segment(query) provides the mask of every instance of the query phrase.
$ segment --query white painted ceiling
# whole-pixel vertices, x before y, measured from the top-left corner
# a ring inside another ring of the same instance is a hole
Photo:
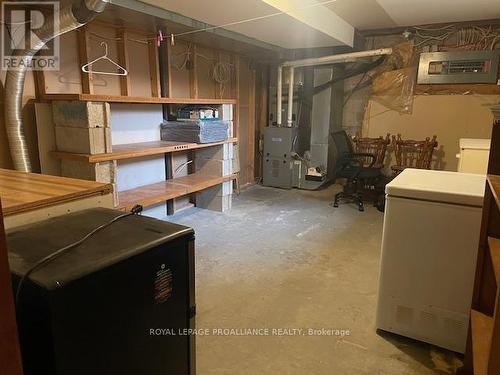
[[[326,6],[335,12],[341,17],[359,30],[411,26],[439,23],[500,19],[500,0],[336,0],[335,2]]]
[[[224,28],[240,33],[256,39],[286,48],[316,47],[342,45],[352,45],[354,33],[354,28],[337,16],[333,11],[323,6],[304,8],[321,1],[310,0],[171,0],[142,0],[143,2],[213,25],[221,25],[237,21],[279,13],[282,6],[295,11],[288,14],[284,14]],[[305,20],[298,19],[302,17],[309,18]]]
[[[327,0],[142,0],[140,1],[213,25],[221,25],[236,21],[259,17],[285,11],[285,14],[231,26],[225,28],[268,43],[286,48],[303,48],[346,45],[352,46],[354,28],[363,30],[451,22],[493,19],[500,18],[500,0],[337,0],[328,4],[310,7],[314,3],[320,3]]]

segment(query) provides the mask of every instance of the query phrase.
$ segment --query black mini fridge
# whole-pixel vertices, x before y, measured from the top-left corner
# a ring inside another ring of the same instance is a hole
[[[64,255],[47,264],[30,275],[23,284],[16,307],[25,375],[195,375],[195,338],[185,333],[195,325],[194,250],[194,231],[190,228],[142,216],[134,215],[116,221]],[[79,240],[94,229],[124,213],[116,210],[98,208],[79,212],[18,228],[7,234],[9,258],[15,292],[22,276],[41,259],[58,249]]]

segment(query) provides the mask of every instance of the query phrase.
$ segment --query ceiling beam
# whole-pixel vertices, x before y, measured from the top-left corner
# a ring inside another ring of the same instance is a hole
[[[311,6],[304,5],[304,0],[261,0],[271,6],[293,18],[318,31],[350,47],[353,47],[355,30],[353,26],[348,23],[341,18],[332,10],[322,5],[316,6]]]

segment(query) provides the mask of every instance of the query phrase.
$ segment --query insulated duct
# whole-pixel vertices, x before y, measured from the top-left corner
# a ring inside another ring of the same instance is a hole
[[[57,30],[54,26],[54,18],[41,27],[38,34],[39,39],[36,44],[29,49],[21,50],[15,55],[22,57],[24,61],[17,70],[9,69],[6,76],[5,87],[6,96],[5,103],[5,116],[6,130],[12,159],[15,169],[26,172],[31,172],[32,169],[25,137],[22,115],[22,104],[26,71],[36,53],[54,38],[78,28],[93,20],[96,16],[104,10],[109,0],[77,0],[70,5],[62,9],[58,14],[59,20],[59,26]]]

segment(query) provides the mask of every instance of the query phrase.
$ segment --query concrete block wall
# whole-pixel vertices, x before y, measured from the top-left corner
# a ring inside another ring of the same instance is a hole
[[[96,154],[112,152],[112,145],[110,119],[110,108],[108,103],[100,103],[76,101],[53,101],[52,106],[52,114],[55,127],[55,141],[57,150],[72,153]],[[84,162],[66,159],[61,161],[61,176],[113,184],[115,188],[115,204],[118,204],[116,184],[117,178],[117,164],[113,161],[92,164]]]
[[[224,145],[213,146],[205,149],[197,150],[195,157],[195,167],[196,173],[214,176],[228,176],[232,174],[234,150],[232,144],[222,144]]]
[[[232,181],[228,181],[223,183],[196,193],[196,207],[202,208],[220,212],[226,212],[232,208],[232,193],[233,189],[232,185]]]
[[[230,176],[233,172],[234,148],[233,144],[222,144],[224,145],[215,146],[204,149],[197,150],[195,157],[195,165],[196,173],[214,176]],[[232,205],[233,184],[231,180],[196,193],[196,206],[200,208],[208,209],[220,212],[225,212],[231,209]]]
[[[95,154],[108,152],[112,152],[112,146],[110,120],[110,108],[108,103],[99,103],[76,101],[71,102],[65,101],[54,101],[52,105],[53,107],[53,119],[55,127],[56,146],[58,151],[78,153]]]
[[[94,102],[70,101],[53,101],[53,119],[56,126],[87,128],[104,128],[109,127],[110,121],[110,109],[108,103]]]
[[[100,182],[105,183],[116,183],[116,162],[114,161],[101,162],[93,164],[85,162],[65,159],[66,160],[62,160],[61,166],[62,176]]]
[[[234,129],[234,111],[233,107],[235,107],[231,104],[223,104],[222,107],[221,119],[229,122],[229,126],[228,135],[230,138],[235,136]]]
[[[209,147],[196,150],[196,158],[205,159],[220,159],[225,160],[234,158],[234,149],[233,144],[222,144],[224,145]]]
[[[88,154],[97,154],[111,152],[111,133],[109,128],[83,128],[64,126],[56,126],[55,131],[56,143],[58,151]]]

